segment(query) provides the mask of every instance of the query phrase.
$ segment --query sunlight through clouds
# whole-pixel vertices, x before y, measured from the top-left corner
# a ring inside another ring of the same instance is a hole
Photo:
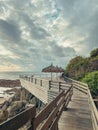
[[[7,71],[11,71],[9,72],[14,71],[23,71],[23,70],[20,66],[13,64],[9,64],[5,63],[4,65],[0,65],[0,70],[1,72],[4,71],[2,72]]]

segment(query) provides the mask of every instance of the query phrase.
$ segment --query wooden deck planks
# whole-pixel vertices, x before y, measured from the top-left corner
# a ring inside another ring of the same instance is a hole
[[[67,111],[63,111],[63,112],[60,119],[58,125],[59,123],[59,130],[93,130],[92,125],[91,119],[90,116],[90,111],[88,103],[87,95],[80,91],[76,89],[74,89],[74,92],[71,102],[69,103]]]

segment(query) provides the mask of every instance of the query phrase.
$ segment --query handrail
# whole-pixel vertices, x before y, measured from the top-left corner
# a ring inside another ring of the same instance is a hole
[[[27,123],[27,122],[32,120],[32,118],[34,118],[36,113],[36,109],[35,106],[31,106],[33,107],[30,107],[19,114],[18,114],[10,119],[6,121],[1,124],[0,125],[0,130],[16,130],[23,126],[23,125]]]
[[[65,92],[63,89],[55,99],[54,97],[54,100],[49,103],[44,109],[39,112],[41,113],[36,114],[36,111],[35,106],[32,107],[22,112],[9,120],[5,122],[0,125],[0,130],[16,130],[23,126],[26,122],[30,121],[31,123],[31,124],[27,130],[37,130],[35,129],[39,128],[39,130],[56,130],[54,129],[58,130],[58,121],[62,112],[64,108],[66,108],[68,104],[71,99],[73,92],[73,86],[72,86]]]
[[[35,118],[34,118],[32,122],[33,124],[33,130],[37,130],[35,129],[39,128],[39,130],[49,130],[47,129],[52,130],[54,130],[54,128],[57,128],[58,122],[59,119],[62,112],[65,107],[67,107],[68,104],[70,100],[73,93],[73,88],[72,86],[65,92],[63,89],[55,99],[54,97],[54,100],[49,103],[42,111],[39,111],[41,112],[37,114]],[[43,124],[40,124],[41,123]]]
[[[94,103],[94,101],[89,89],[88,85],[84,83],[77,81],[67,77],[63,77],[66,79],[64,80],[69,80],[73,85],[73,87],[83,92],[84,94],[85,92],[88,96],[88,100],[91,113],[92,122],[93,126],[93,130],[98,130],[98,111]]]
[[[64,77],[65,81],[67,80],[68,81],[72,83],[74,87],[75,88],[87,94],[88,92],[87,84],[77,81],[67,77]]]
[[[32,82],[34,84],[39,85],[46,88],[46,86],[48,90],[49,87],[49,80],[47,79],[38,78],[33,76],[32,78],[32,76],[24,75],[20,75],[19,78],[22,79]]]
[[[24,75],[20,75],[20,79],[23,79],[33,83],[33,84],[38,85],[42,87],[44,87],[48,89],[56,88],[57,89],[60,91],[62,88],[65,89],[70,87],[71,85],[70,83],[68,86],[68,83],[67,85],[65,81],[55,81],[47,79],[39,78],[34,77],[36,76],[31,77],[33,76]]]
[[[91,111],[91,114],[93,126],[94,130],[98,130],[98,111],[94,103],[94,101],[91,94],[89,88],[88,91],[89,103]]]
[[[31,75],[19,75],[20,78],[24,78],[28,80],[33,78],[36,79],[40,79],[38,80],[44,79],[42,80],[47,81],[51,79],[48,77],[42,77],[40,76],[38,77],[34,75],[30,76]]]
[[[50,79],[49,84],[49,89],[54,89],[52,88],[60,90],[58,91],[60,92],[63,88],[65,90],[69,88],[72,84],[66,84],[66,82],[62,81],[64,82],[60,81],[51,81]]]

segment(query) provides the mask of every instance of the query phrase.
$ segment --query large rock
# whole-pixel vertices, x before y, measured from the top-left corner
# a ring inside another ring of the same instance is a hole
[[[26,103],[26,101],[16,101],[12,103],[11,106],[9,106],[7,110],[8,112],[8,116],[10,117],[14,116],[18,113],[22,111],[25,107]]]
[[[0,113],[0,123],[5,122],[3,121],[7,120],[8,116],[8,114],[7,110],[2,110],[1,108]]]
[[[12,101],[14,101],[14,96],[12,97],[7,101],[4,102],[2,106],[2,109],[5,110],[11,105]]]

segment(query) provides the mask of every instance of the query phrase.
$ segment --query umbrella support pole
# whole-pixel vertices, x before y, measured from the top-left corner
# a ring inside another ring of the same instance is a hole
[[[51,82],[52,80],[52,71],[51,73]]]

